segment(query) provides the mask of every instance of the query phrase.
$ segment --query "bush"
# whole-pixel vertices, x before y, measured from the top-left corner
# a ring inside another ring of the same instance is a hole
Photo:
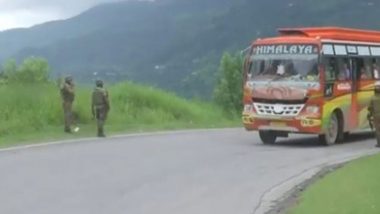
[[[26,59],[18,66],[15,60],[9,60],[4,63],[0,77],[3,83],[7,82],[8,83],[20,83],[24,84],[26,83],[30,84],[39,83],[47,83],[49,80],[49,75],[50,69],[48,63],[45,59],[36,57],[31,57]]]

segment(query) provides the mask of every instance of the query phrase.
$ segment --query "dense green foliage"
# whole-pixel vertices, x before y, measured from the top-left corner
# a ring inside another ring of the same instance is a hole
[[[94,72],[110,81],[129,80],[144,82],[188,96],[210,97],[215,81],[218,61],[224,51],[234,52],[246,48],[254,38],[274,35],[278,27],[317,26],[336,25],[341,26],[380,29],[379,15],[380,10],[379,3],[375,1],[337,0],[332,1],[328,0],[315,1],[309,0],[295,0],[291,1],[273,0],[157,0],[153,2],[145,1],[132,1],[104,4],[89,10],[78,16],[64,21],[51,22],[28,29],[13,30],[0,33],[0,59],[6,59],[14,55],[18,61],[31,55],[46,57],[51,64],[55,75],[73,74],[77,80],[92,82]]]
[[[237,55],[233,56],[227,53],[225,53],[222,58],[220,67],[219,72],[220,70],[219,78],[214,93],[214,98],[216,103],[220,106],[227,112],[233,115],[240,114],[242,110],[242,99],[243,95],[242,86],[243,79],[242,68],[243,61],[241,56]]]
[[[49,80],[49,74],[50,70],[48,62],[42,58],[30,57],[25,59],[22,64],[18,66],[15,60],[9,60],[5,62],[1,70],[1,74],[0,79],[2,80],[0,83],[16,84],[24,84],[47,83]]]
[[[209,104],[186,100],[152,87],[143,86],[130,83],[122,83],[109,87],[111,106],[111,110],[107,124],[108,131],[126,131],[139,128],[154,127],[157,129],[163,129],[171,124],[176,124],[176,128],[219,127],[228,124],[233,124],[235,121],[228,119],[222,109],[216,106]],[[63,117],[59,87],[50,83],[44,84],[31,84],[27,85],[13,84],[0,85],[0,138],[15,135],[23,135],[36,132],[43,133],[53,127],[62,127],[59,131],[63,131]],[[90,109],[90,98],[92,89],[80,87],[76,89],[76,100],[74,104],[75,121],[81,126],[93,124]],[[45,133],[46,136],[52,133]]]
[[[380,156],[378,155],[372,157],[359,160],[349,164],[342,169],[327,176],[310,187],[302,196],[300,203],[292,210],[288,213],[295,214],[321,214],[354,214],[358,213],[363,214],[378,214],[380,209],[378,201],[380,197],[380,171],[378,170],[380,161]]]

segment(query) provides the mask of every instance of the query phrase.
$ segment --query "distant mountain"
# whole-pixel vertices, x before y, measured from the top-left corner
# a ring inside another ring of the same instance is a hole
[[[274,35],[277,27],[334,25],[375,29],[380,29],[380,2],[374,1],[336,0],[322,0],[318,1],[306,0],[158,0],[154,1],[130,1],[99,5],[71,19],[43,24],[27,29],[17,29],[0,33],[0,60],[13,57],[19,60],[31,55],[46,57],[52,66],[56,75],[71,73],[80,81],[92,81],[94,75],[103,77],[110,81],[127,79],[151,84],[174,91],[182,95],[207,97],[211,94],[219,59],[223,51],[236,51],[246,48],[254,38]]]

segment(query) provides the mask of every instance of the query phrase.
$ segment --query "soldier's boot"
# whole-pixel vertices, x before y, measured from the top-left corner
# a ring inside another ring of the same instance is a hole
[[[103,130],[104,126],[104,121],[102,119],[98,119],[98,125],[97,123],[98,131],[98,137],[106,137],[104,133],[104,128]]]
[[[106,137],[104,133],[104,132],[103,128],[98,128],[98,137]]]
[[[72,133],[71,129],[69,128],[71,127],[65,127],[64,132],[67,133]]]
[[[377,142],[376,147],[380,147],[380,133],[376,132],[375,131],[376,140]]]

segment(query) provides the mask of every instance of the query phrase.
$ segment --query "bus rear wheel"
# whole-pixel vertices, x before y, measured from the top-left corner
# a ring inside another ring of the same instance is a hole
[[[328,127],[325,133],[326,134],[319,135],[319,140],[322,144],[327,145],[332,145],[336,143],[343,134],[342,129],[342,125],[336,112],[334,112],[331,116],[330,120],[329,121]]]
[[[274,144],[276,142],[277,136],[275,132],[271,131],[259,131],[259,135],[261,140],[263,144]]]

